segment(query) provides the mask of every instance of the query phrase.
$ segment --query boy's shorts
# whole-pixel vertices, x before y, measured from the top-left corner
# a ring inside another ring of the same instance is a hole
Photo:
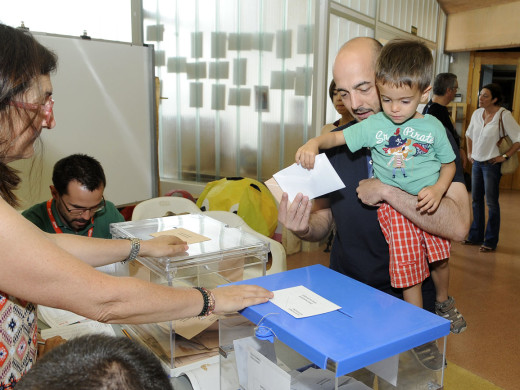
[[[449,258],[451,245],[450,241],[428,233],[419,228],[414,224],[386,203],[378,208],[378,218],[385,238],[389,245],[390,259],[390,271],[391,285],[396,288],[403,288],[415,285],[426,279],[430,274],[428,266],[428,262],[432,263],[441,260]]]

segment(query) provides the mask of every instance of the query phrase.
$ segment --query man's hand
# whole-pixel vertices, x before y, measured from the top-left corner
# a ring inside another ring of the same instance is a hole
[[[417,209],[422,213],[427,213],[431,214],[435,212],[439,206],[442,198],[444,194],[441,189],[434,186],[426,186],[419,192],[417,197],[418,199]]]
[[[371,206],[379,206],[384,200],[383,194],[387,186],[379,180],[375,178],[371,178],[369,179],[365,179],[360,181],[358,186],[356,190],[359,199],[365,204]]]
[[[289,207],[288,200],[288,193],[283,193],[279,206],[278,219],[281,224],[289,230],[299,236],[304,235],[309,231],[309,222],[312,205],[312,203],[307,196],[304,196],[299,192]]]

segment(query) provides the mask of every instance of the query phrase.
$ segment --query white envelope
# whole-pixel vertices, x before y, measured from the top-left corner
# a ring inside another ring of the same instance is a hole
[[[312,170],[307,170],[296,163],[274,174],[274,178],[283,191],[288,193],[289,202],[293,201],[295,196],[300,192],[311,199],[337,190],[345,187],[345,186],[325,154],[322,153],[316,156],[314,167]]]

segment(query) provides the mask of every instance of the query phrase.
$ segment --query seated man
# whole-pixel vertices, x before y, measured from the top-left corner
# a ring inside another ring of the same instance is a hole
[[[49,233],[64,233],[101,238],[112,238],[109,228],[110,223],[125,221],[123,217],[112,203],[104,199],[103,194],[106,184],[106,178],[101,164],[95,158],[82,154],[74,154],[58,161],[54,166],[52,178],[53,183],[50,187],[52,198],[45,202],[35,205],[25,211],[21,214],[42,230]],[[97,268],[106,272],[111,265]]]
[[[172,389],[169,379],[160,362],[151,352],[128,338],[96,334],[75,338],[55,348],[43,356],[21,379],[15,388],[21,390],[45,390],[94,389],[161,390]]]
[[[109,229],[111,223],[124,221],[123,217],[112,203],[104,199],[103,194],[106,184],[106,178],[102,167],[97,160],[89,156],[81,154],[74,154],[60,160],[55,164],[52,177],[53,185],[50,186],[52,197],[49,201],[37,204],[26,210],[21,214],[42,230],[49,233],[66,233],[101,238],[112,238]]]

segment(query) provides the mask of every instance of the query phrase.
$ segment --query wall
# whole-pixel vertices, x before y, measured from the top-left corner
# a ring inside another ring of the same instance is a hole
[[[505,4],[463,12],[448,15],[446,34],[445,50],[449,52],[456,51],[470,51],[474,50],[503,48],[520,46],[520,29],[518,25],[518,16],[520,13],[520,1]]]
[[[462,93],[462,101],[467,101],[467,89],[468,77],[470,52],[461,52],[459,53],[453,53],[452,56],[453,59],[449,66],[449,72],[456,74],[458,81],[459,89],[458,93]]]

